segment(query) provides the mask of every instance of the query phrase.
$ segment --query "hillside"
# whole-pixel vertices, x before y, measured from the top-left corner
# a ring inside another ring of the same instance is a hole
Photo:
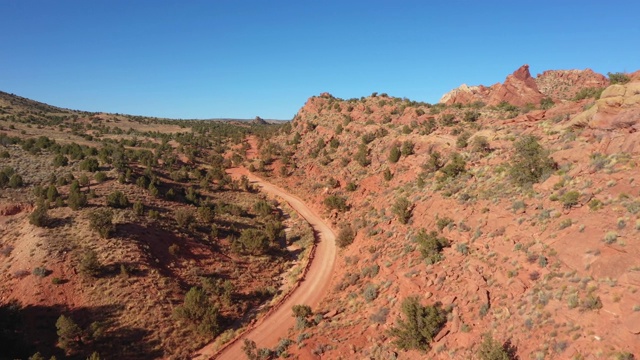
[[[84,359],[94,353],[103,359],[124,359],[189,358],[199,347],[213,340],[227,341],[285,296],[303,274],[313,242],[312,229],[286,205],[260,194],[246,177],[230,177],[225,170],[244,161],[245,136],[266,136],[279,128],[273,125],[203,121],[174,121],[118,114],[92,113],[62,109],[4,93],[0,97],[0,277],[0,359],[32,358]]]
[[[640,352],[640,279],[638,233],[640,228],[637,161],[639,153],[638,121],[640,73],[604,76],[588,71],[548,71],[533,79],[524,65],[500,85],[452,92],[443,98],[444,103],[432,105],[375,93],[365,98],[342,100],[325,93],[309,99],[282,134],[260,144],[260,157],[250,168],[306,200],[329,218],[340,231],[337,242],[343,247],[336,261],[337,272],[325,301],[313,312],[322,316],[317,325],[291,330],[298,347],[289,351],[300,357],[396,359],[435,358],[480,358],[480,351],[504,345],[513,358],[627,358]],[[401,332],[410,323],[406,314],[417,314],[416,304],[438,310],[445,320],[421,340],[417,332]]]

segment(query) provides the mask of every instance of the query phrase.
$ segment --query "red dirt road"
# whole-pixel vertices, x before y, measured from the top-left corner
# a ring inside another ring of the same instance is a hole
[[[261,179],[251,174],[245,169],[233,169],[229,171],[235,178],[245,174],[252,183],[261,187],[262,191],[279,197],[285,201],[294,209],[312,226],[316,233],[316,245],[315,254],[304,279],[300,284],[281,305],[251,329],[235,340],[220,353],[216,353],[210,344],[199,351],[194,359],[244,359],[245,355],[241,348],[245,338],[255,341],[258,348],[266,347],[271,348],[275,347],[280,339],[286,337],[288,330],[295,325],[295,320],[292,314],[292,306],[298,304],[306,304],[315,309],[327,292],[333,271],[336,254],[335,235],[331,228],[324,222],[320,216],[307,207],[303,201],[280,188]]]

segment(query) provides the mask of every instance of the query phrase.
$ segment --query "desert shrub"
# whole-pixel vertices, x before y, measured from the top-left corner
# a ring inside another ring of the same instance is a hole
[[[628,83],[631,79],[630,78],[627,74],[618,72],[614,73],[608,72],[607,75],[611,84],[624,84]]]
[[[448,217],[441,217],[443,218],[438,218],[436,222],[436,225],[439,231],[442,232],[444,228],[454,223],[454,220]]]
[[[87,196],[79,190],[71,189],[67,201],[67,205],[73,210],[77,210],[85,206],[88,203]]]
[[[483,341],[480,346],[477,353],[480,360],[510,360],[516,358],[514,349],[510,346],[510,342],[502,344],[494,340],[490,333],[483,336]]]
[[[97,209],[89,214],[90,226],[91,228],[99,233],[101,237],[105,238],[109,238],[115,231],[115,225],[113,222],[113,212],[109,209]]]
[[[456,147],[461,148],[466,148],[468,145],[468,140],[470,139],[471,135],[469,132],[465,131],[458,135],[458,136],[456,140]]]
[[[272,214],[273,210],[272,206],[266,201],[264,200],[260,200],[254,204],[253,209],[258,215],[265,217]]]
[[[399,197],[395,202],[392,207],[392,213],[396,215],[398,221],[402,224],[407,224],[411,216],[412,210],[412,205],[406,197]]]
[[[144,204],[140,201],[136,201],[133,205],[133,209],[134,213],[138,216],[142,216],[144,213]]]
[[[198,216],[202,222],[206,223],[210,223],[214,220],[215,214],[214,210],[212,205],[208,204],[202,204],[197,210]]]
[[[451,126],[455,124],[456,122],[455,115],[450,113],[446,113],[448,114],[442,114],[440,117],[439,121],[442,126]]]
[[[466,162],[463,158],[459,153],[453,153],[450,157],[449,161],[444,167],[440,168],[443,175],[444,176],[440,179],[445,180],[450,178],[454,178],[461,174],[465,172]]]
[[[419,250],[422,256],[425,260],[427,264],[434,264],[442,260],[442,250],[450,245],[448,240],[442,236],[438,236],[438,234],[435,230],[428,233],[422,228],[417,235],[417,241],[419,246]]]
[[[369,319],[373,322],[376,323],[381,324],[385,324],[389,313],[389,309],[385,307],[382,307],[376,312],[371,315]]]
[[[58,199],[59,195],[59,193],[55,185],[51,184],[48,188],[47,191],[47,200],[50,202],[54,202]]]
[[[54,157],[53,164],[56,167],[66,166],[68,165],[68,161],[67,157],[62,154],[58,154]]]
[[[107,178],[107,177],[106,173],[102,172],[103,171],[99,171],[95,173],[94,178],[98,183],[100,183],[104,182]]]
[[[303,304],[301,305],[297,304],[299,305],[295,305],[292,307],[293,317],[299,318],[297,317],[306,318],[313,315],[313,313],[311,307]]]
[[[393,145],[392,145],[388,159],[391,163],[396,163],[399,161],[401,154],[400,148],[395,144]]]
[[[79,166],[80,170],[92,172],[95,172],[99,170],[99,165],[98,160],[92,157],[88,158],[87,158],[81,162]]]
[[[589,88],[584,88],[579,90],[574,97],[573,100],[576,101],[584,99],[589,98],[599,99],[601,94],[604,90],[604,88],[599,88],[591,87]]]
[[[390,181],[393,177],[393,175],[389,168],[386,168],[383,172],[383,177],[385,181]]]
[[[89,183],[89,179],[87,175],[84,174],[79,177],[79,184],[82,186],[87,186]]]
[[[444,166],[444,164],[441,153],[437,151],[432,151],[429,156],[429,158],[423,167],[426,171],[434,172],[439,170],[440,169]]]
[[[354,241],[355,237],[355,233],[353,229],[350,225],[346,224],[348,225],[343,225],[340,229],[336,238],[336,245],[339,247],[343,248],[349,245]]]
[[[480,115],[481,114],[477,111],[473,110],[466,110],[463,116],[463,120],[467,122],[475,122],[479,119]]]
[[[590,294],[584,299],[580,301],[581,308],[584,310],[596,310],[602,308],[603,305],[601,300],[599,296],[597,296]]]
[[[447,320],[446,313],[439,302],[431,306],[421,306],[418,296],[412,296],[403,300],[402,305],[402,311],[404,315],[404,319],[399,319],[396,327],[391,328],[389,332],[391,336],[395,337],[394,344],[401,349],[406,350],[414,349],[426,352],[430,349],[430,344],[434,338],[443,327]]]
[[[549,97],[544,97],[540,102],[540,108],[544,110],[550,109],[555,104],[553,100]]]
[[[174,217],[179,227],[184,228],[185,228],[194,222],[195,218],[192,210],[188,208],[180,208],[174,211]]]
[[[374,284],[368,283],[365,287],[363,291],[363,298],[364,298],[366,302],[370,302],[374,300],[378,297],[378,288]]]
[[[346,186],[346,190],[351,192],[356,190],[357,189],[357,185],[353,182],[348,182]]]
[[[604,204],[600,200],[596,199],[592,199],[588,204],[589,207],[591,211],[597,211],[597,210],[601,209]]]
[[[569,209],[574,206],[578,204],[578,202],[580,194],[578,191],[572,190],[567,192],[566,192],[560,197],[561,203],[562,201],[564,209]]]
[[[369,150],[365,144],[360,144],[358,150],[358,151],[354,157],[355,160],[363,167],[365,167],[371,164],[371,161],[369,157]]]
[[[99,262],[97,253],[94,250],[88,249],[83,254],[79,264],[79,271],[83,274],[95,277],[101,273],[102,267],[101,263]]]
[[[47,206],[43,203],[39,203],[36,207],[33,212],[29,216],[29,221],[32,225],[40,227],[46,227],[49,221]]]
[[[240,253],[255,255],[261,255],[265,253],[269,250],[270,242],[267,236],[264,232],[257,229],[244,229],[241,233],[240,237],[232,242],[232,248],[235,252]]]
[[[514,143],[515,152],[511,159],[510,176],[515,183],[520,186],[524,186],[539,182],[544,178],[552,173],[556,167],[555,162],[549,156],[549,152],[540,145],[535,137],[531,135],[526,135]]]
[[[608,231],[605,235],[603,241],[607,244],[612,244],[617,241],[618,235],[615,231],[614,231]]]
[[[23,186],[24,184],[23,179],[20,174],[15,173],[11,175],[8,182],[8,186],[12,188],[18,188]]]
[[[221,331],[218,307],[210,302],[205,292],[200,287],[192,287],[185,296],[183,304],[176,307],[174,311],[174,316],[179,319],[186,321],[191,324],[194,329],[200,334],[206,336],[217,336]]]
[[[123,192],[119,191],[115,191],[113,192],[107,196],[107,204],[109,207],[116,208],[126,208],[130,205],[129,201],[127,197]]]
[[[403,142],[401,148],[401,154],[406,157],[407,156],[414,154],[414,151],[415,145],[412,141],[408,140],[404,141]]]
[[[70,350],[71,349],[82,342],[83,331],[71,318],[64,315],[60,315],[55,324],[57,332],[58,338],[58,343],[60,347],[66,350]]]
[[[338,195],[330,195],[324,199],[323,204],[330,210],[337,210],[341,212],[346,211],[348,208],[346,201],[346,198]]]
[[[475,136],[471,142],[471,148],[473,152],[486,153],[490,152],[491,148],[487,138],[484,136]]]

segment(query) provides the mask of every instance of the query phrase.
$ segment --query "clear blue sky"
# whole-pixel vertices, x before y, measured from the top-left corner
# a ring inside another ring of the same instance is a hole
[[[533,75],[548,69],[592,69],[601,73],[639,70],[640,66],[640,1],[512,1],[376,1],[287,1],[265,0],[260,1],[68,0],[0,0],[0,90],[67,108],[175,118],[211,118],[215,117],[291,119],[309,97],[325,91],[342,98],[361,97],[376,92],[434,103],[447,91],[463,83],[489,85],[501,81],[522,64],[529,63]]]

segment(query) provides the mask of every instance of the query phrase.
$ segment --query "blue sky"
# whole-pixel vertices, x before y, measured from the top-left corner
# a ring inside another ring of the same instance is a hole
[[[215,117],[291,119],[308,98],[326,91],[340,98],[362,97],[376,92],[433,103],[437,102],[442,94],[463,83],[489,85],[501,81],[521,65],[527,63],[533,75],[548,69],[591,69],[602,73],[640,70],[640,1],[410,1],[270,1],[58,0],[0,0],[0,90],[67,108],[175,118],[211,118]]]

